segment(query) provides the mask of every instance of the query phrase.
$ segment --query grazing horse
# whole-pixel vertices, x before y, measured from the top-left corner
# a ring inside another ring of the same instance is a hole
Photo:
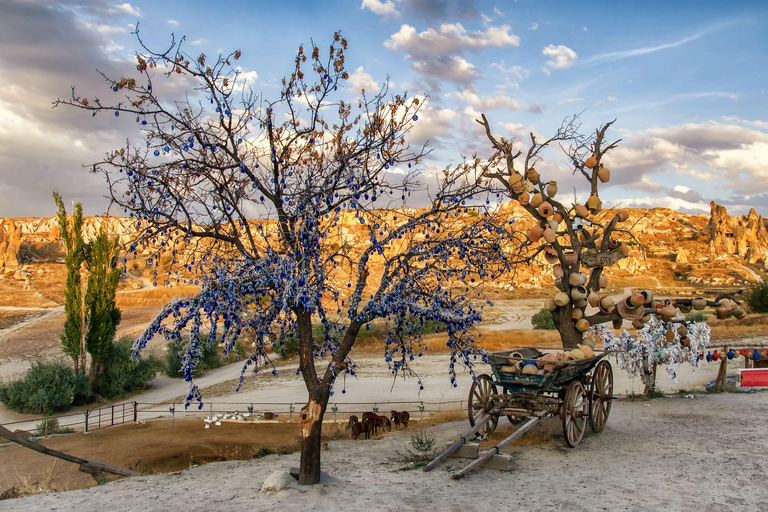
[[[410,416],[409,411],[401,411],[399,412],[392,409],[391,414],[391,418],[394,422],[396,428],[398,426],[401,424],[406,428],[407,428]]]
[[[356,415],[352,415],[349,417],[349,421],[345,429],[347,430],[351,429],[354,425],[355,424],[359,422],[358,418]]]
[[[378,430],[379,428],[383,429],[385,428],[391,432],[392,426],[391,421],[385,416],[380,416],[376,415],[374,419],[375,425],[375,429]]]
[[[369,439],[372,431],[374,430],[375,424],[374,420],[370,419],[364,419],[363,421],[357,422],[353,424],[352,429],[352,437],[356,440],[360,434],[365,433],[365,439]]]

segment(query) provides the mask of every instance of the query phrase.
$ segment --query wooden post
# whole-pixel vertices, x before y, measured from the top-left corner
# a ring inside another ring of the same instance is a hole
[[[137,403],[135,400],[133,403],[133,422],[136,423],[137,423]]]
[[[89,433],[88,426],[89,415],[90,411],[86,409],[85,413],[84,429],[84,433],[87,434]]]
[[[715,388],[721,391],[725,389],[726,374],[727,364],[727,353],[728,347],[725,347],[724,350],[725,354],[721,355],[721,362],[718,374],[716,380],[715,384]]]

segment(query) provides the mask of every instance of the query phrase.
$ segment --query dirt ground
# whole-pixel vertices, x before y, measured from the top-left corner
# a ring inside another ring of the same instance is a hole
[[[683,396],[648,401],[615,401],[605,429],[601,434],[589,434],[576,449],[565,449],[557,418],[538,428],[538,441],[502,449],[513,456],[519,467],[510,473],[483,468],[460,480],[452,480],[450,475],[468,462],[464,459],[451,459],[428,474],[413,468],[403,457],[414,430],[394,432],[372,441],[331,440],[322,460],[323,470],[332,478],[317,486],[262,494],[259,487],[273,471],[285,471],[298,465],[299,454],[273,455],[257,459],[213,463],[180,471],[171,469],[189,465],[189,455],[178,456],[179,466],[162,455],[166,443],[188,443],[190,452],[213,461],[221,451],[241,449],[246,455],[260,446],[270,434],[254,427],[228,431],[228,426],[206,429],[201,421],[177,424],[171,429],[149,433],[152,425],[109,429],[92,434],[113,437],[111,447],[87,454],[146,470],[152,460],[173,472],[118,480],[84,490],[42,494],[0,502],[0,510],[131,510],[154,511],[175,509],[196,510],[337,510],[341,507],[374,507],[378,510],[486,511],[491,510],[680,510],[684,511],[765,510],[768,499],[765,419],[768,415],[768,393],[723,393],[687,398]],[[431,426],[424,431],[435,438],[439,448],[458,438],[468,426],[465,419]],[[81,435],[50,439],[48,445],[75,449]],[[506,420],[499,422],[499,428],[512,432]],[[76,472],[69,470],[70,486],[76,481]],[[289,441],[295,430],[281,433]],[[20,452],[16,464],[28,455]],[[148,454],[156,449],[157,458]],[[153,448],[138,448],[151,443]]]

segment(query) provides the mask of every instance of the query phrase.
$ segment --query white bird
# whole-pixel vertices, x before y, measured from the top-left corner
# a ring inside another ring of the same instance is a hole
[[[205,426],[206,429],[208,429],[211,427],[209,426],[211,425],[207,424]]]
[[[221,422],[220,421],[216,421],[214,424],[217,426],[220,426],[221,424]]]

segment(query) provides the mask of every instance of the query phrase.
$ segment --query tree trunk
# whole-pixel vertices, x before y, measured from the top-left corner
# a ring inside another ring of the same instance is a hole
[[[575,327],[571,319],[571,307],[558,307],[552,314],[554,322],[560,334],[563,348],[572,349],[582,342],[583,336]]]
[[[321,435],[323,418],[327,404],[327,398],[318,400],[310,398],[309,403],[301,410],[300,419],[302,431],[301,452],[299,483],[303,485],[311,485],[320,483],[321,469]]]

